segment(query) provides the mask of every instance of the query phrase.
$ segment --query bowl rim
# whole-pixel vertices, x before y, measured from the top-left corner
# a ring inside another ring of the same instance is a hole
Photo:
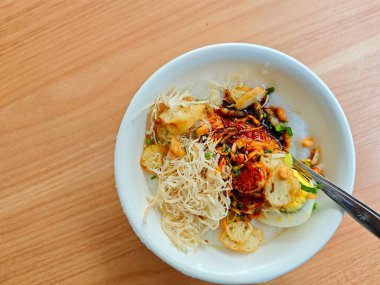
[[[239,281],[239,284],[258,283],[265,282],[281,276],[295,269],[303,264],[311,258],[322,249],[335,233],[343,219],[343,214],[331,233],[327,234],[324,242],[314,251],[306,255],[303,261],[289,265],[288,267],[279,274],[273,274],[273,277],[260,279],[256,276],[246,276],[238,280],[236,275],[229,279],[231,276],[223,276],[211,275],[201,270],[195,271],[184,263],[176,263],[170,255],[165,253],[161,248],[151,247],[144,237],[143,233],[133,219],[130,218],[129,210],[126,204],[126,194],[122,191],[121,182],[122,173],[119,171],[122,159],[119,154],[123,145],[121,139],[121,135],[126,128],[128,123],[128,116],[132,111],[139,95],[151,81],[154,81],[172,65],[189,57],[197,56],[199,54],[219,49],[240,48],[255,49],[267,52],[272,53],[293,65],[298,67],[320,86],[329,97],[337,114],[342,121],[347,135],[349,152],[350,156],[349,159],[352,164],[351,169],[352,172],[350,184],[350,189],[346,189],[348,193],[352,193],[355,180],[356,164],[354,143],[350,126],[343,110],[337,99],[328,87],[312,70],[296,59],[282,52],[272,48],[260,45],[247,43],[220,43],[202,47],[188,51],[176,57],[165,64],[148,77],[135,94],[131,100],[124,115],[118,131],[115,147],[114,158],[114,170],[116,186],[120,202],[123,210],[133,230],[147,248],[165,262],[177,270],[188,276],[211,282],[227,284],[235,284]]]

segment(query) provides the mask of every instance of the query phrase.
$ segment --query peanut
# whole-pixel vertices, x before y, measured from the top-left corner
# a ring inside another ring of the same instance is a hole
[[[285,122],[287,121],[287,119],[285,111],[281,108],[279,107],[276,112],[277,116],[280,121]]]
[[[173,154],[178,157],[182,157],[184,154],[184,152],[181,147],[179,140],[177,138],[173,137],[171,141],[170,148],[170,152],[169,154],[171,158],[173,158]]]
[[[188,96],[183,99],[186,101],[190,101],[188,102],[194,101],[194,97],[192,96]]]
[[[244,154],[240,154],[242,153],[238,154],[235,160],[236,164],[239,165],[243,163],[245,159]]]
[[[209,131],[209,129],[207,125],[205,124],[204,124],[200,126],[196,129],[196,134],[197,136],[201,136],[207,134]]]
[[[232,153],[236,153],[237,148],[237,144],[235,141],[232,146],[231,151]]]
[[[290,177],[290,168],[288,166],[285,165],[281,166],[278,170],[278,177],[283,180],[284,180]]]
[[[313,146],[314,142],[314,140],[310,137],[305,137],[302,141],[302,146],[305,147],[309,148]]]
[[[314,167],[313,165],[312,170],[321,175],[322,175],[322,170],[319,168],[315,166]]]
[[[257,152],[255,151],[253,151],[249,153],[247,157],[247,160],[249,160],[255,156]]]
[[[249,140],[242,138],[241,138],[237,140],[236,143],[237,148],[239,148],[239,149],[246,145],[248,145],[246,144],[250,141]]]

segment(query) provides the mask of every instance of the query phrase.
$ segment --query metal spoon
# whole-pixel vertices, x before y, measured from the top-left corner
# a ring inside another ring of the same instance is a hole
[[[347,193],[337,186],[322,176],[312,170],[304,164],[298,160],[293,157],[293,166],[299,171],[309,178],[315,180],[319,185],[319,189],[323,190],[326,195],[327,195],[339,205],[352,217],[363,226],[379,238],[380,238],[380,214],[370,208],[366,205],[355,198],[351,195]]]

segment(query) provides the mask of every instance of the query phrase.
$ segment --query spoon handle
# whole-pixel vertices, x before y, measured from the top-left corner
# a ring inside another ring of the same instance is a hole
[[[375,211],[351,195],[347,193],[340,188],[299,161],[297,159],[293,158],[294,167],[308,177],[313,179],[319,184],[318,188],[322,190],[333,200],[339,205],[352,217],[359,223],[379,238],[380,238],[380,215]]]

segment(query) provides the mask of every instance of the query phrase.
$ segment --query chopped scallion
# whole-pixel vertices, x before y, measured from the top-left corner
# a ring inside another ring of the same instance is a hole
[[[153,139],[150,137],[148,137],[148,139],[147,137],[145,141],[146,145],[148,145],[148,146],[153,144]]]
[[[241,173],[240,168],[237,166],[233,166],[232,168],[233,176],[235,177],[240,175]]]
[[[275,125],[275,129],[277,132],[281,132],[285,130],[287,128],[283,125],[277,125],[276,127]]]
[[[315,202],[314,202],[312,210],[313,211],[317,210],[317,206],[319,205]]]
[[[307,192],[312,193],[317,193],[317,189],[314,187],[309,187],[305,185],[302,183],[301,184],[301,189]]]
[[[152,180],[156,179],[157,177],[157,175],[153,175],[149,178]]]
[[[273,152],[269,149],[265,149],[264,152],[265,153],[271,153]]]
[[[317,182],[316,183],[316,188],[319,189],[323,189],[323,185],[321,183]]]
[[[266,93],[267,91],[266,95],[268,95],[272,94],[275,90],[275,88],[274,87],[270,87],[266,89]]]
[[[205,157],[206,159],[210,159],[212,156],[212,152],[211,151],[207,151],[205,154]]]
[[[230,211],[229,211],[226,218],[227,222],[228,223],[232,223],[236,220],[237,216],[236,212]],[[231,218],[231,214],[232,212],[233,216]]]
[[[290,127],[286,127],[286,131],[289,136],[293,136],[293,133],[291,128]]]

